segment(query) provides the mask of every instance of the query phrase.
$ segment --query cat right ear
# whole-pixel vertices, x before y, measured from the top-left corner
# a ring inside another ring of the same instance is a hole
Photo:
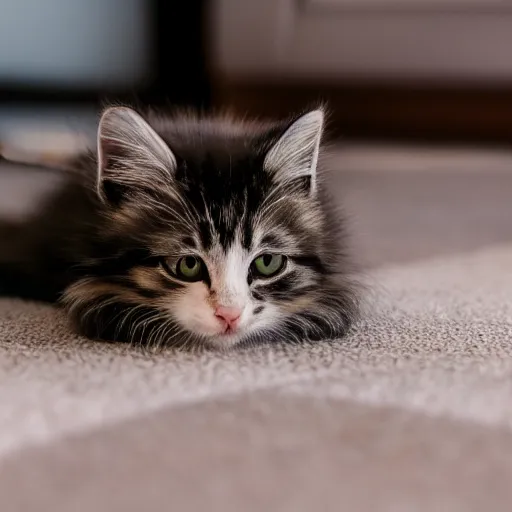
[[[134,189],[153,188],[159,184],[168,184],[172,177],[176,167],[176,159],[171,150],[156,132],[141,116],[131,109],[126,107],[110,107],[103,113],[99,125],[97,139],[98,163],[97,192],[104,202],[118,202],[127,190]]]
[[[278,183],[288,183],[306,178],[308,194],[314,195],[316,187],[316,175],[320,144],[322,136],[324,121],[324,112],[320,109],[306,113],[293,122],[265,156],[264,166],[273,176]]]

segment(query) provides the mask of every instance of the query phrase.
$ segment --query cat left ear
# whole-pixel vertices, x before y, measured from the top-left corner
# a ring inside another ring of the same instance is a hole
[[[98,161],[98,193],[103,200],[118,198],[119,194],[124,190],[145,187],[151,189],[161,183],[168,183],[171,179],[176,166],[176,160],[171,150],[155,131],[138,113],[127,107],[111,107],[104,112],[100,120],[97,139]]]
[[[291,125],[273,146],[267,154],[264,163],[264,168],[273,173],[276,180],[280,182],[290,182],[302,178],[307,178],[309,191],[313,195],[316,190],[316,175],[320,143],[323,131],[324,119],[324,114],[322,110],[314,110],[303,115]]]

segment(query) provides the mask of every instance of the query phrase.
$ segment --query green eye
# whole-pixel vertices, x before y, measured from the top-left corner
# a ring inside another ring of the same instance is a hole
[[[256,273],[263,277],[270,277],[276,274],[281,271],[284,267],[286,260],[284,256],[277,254],[266,253],[260,256],[255,259],[253,263]]]
[[[203,271],[203,263],[201,259],[195,256],[186,256],[179,259],[176,265],[176,276],[181,279],[188,281],[198,281],[202,279]]]

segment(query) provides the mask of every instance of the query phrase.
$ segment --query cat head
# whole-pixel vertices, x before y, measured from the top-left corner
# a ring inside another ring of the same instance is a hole
[[[337,253],[334,226],[328,225],[329,217],[317,171],[324,121],[323,110],[314,110],[286,122],[267,125],[237,123],[223,119],[175,118],[146,120],[130,108],[114,107],[103,112],[98,131],[98,168],[96,192],[102,203],[105,215],[100,253],[90,267],[88,277],[77,283],[67,294],[69,302],[79,303],[86,289],[94,296],[95,304],[122,305],[118,318],[133,316],[126,324],[140,322],[131,332],[143,327],[161,342],[199,341],[218,347],[226,347],[245,341],[270,340],[279,337],[291,339],[333,337],[344,333],[352,317],[354,301],[348,287],[333,284]],[[136,315],[137,308],[147,316]]]

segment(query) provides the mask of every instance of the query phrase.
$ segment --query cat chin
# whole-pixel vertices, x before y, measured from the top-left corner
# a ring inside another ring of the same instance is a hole
[[[241,327],[235,331],[219,332],[214,334],[210,333],[199,332],[196,330],[189,330],[190,333],[198,338],[198,343],[210,348],[223,350],[245,345],[253,340],[263,341],[265,337],[264,333],[268,331],[262,322],[254,322],[249,325]]]
[[[204,343],[208,347],[216,349],[229,349],[234,347],[240,344],[244,340],[245,336],[240,333],[228,333],[226,334],[221,334],[213,336],[206,338]]]
[[[234,331],[205,332],[204,330],[195,328],[191,329],[184,328],[184,331],[189,333],[197,338],[199,344],[212,348],[219,349],[228,349],[243,343],[246,339],[250,338],[253,331],[250,327],[241,327]]]

